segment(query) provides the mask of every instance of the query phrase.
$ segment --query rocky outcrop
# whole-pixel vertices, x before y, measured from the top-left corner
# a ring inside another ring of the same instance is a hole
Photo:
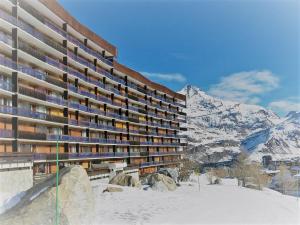
[[[165,175],[171,178],[176,182],[178,182],[179,173],[178,168],[162,168],[160,169],[159,169],[158,173]]]
[[[139,181],[137,179],[130,175],[123,173],[119,173],[119,174],[112,178],[109,182],[109,184],[111,184],[123,186],[136,187],[141,187],[141,185]]]
[[[156,173],[155,174],[151,174],[146,177],[143,183],[150,186],[152,190],[159,191],[163,191],[161,192],[168,191],[173,191],[177,188],[176,184],[174,180],[168,176],[162,174]]]
[[[58,191],[59,195],[59,209],[60,215],[59,219],[60,225],[79,224],[91,224],[91,220],[94,207],[93,194],[90,182],[85,170],[80,166],[73,167],[61,170],[60,181]],[[52,176],[44,182],[40,183],[39,186],[35,186],[27,191],[19,203],[9,210],[0,216],[0,225],[15,225],[19,224],[34,225],[38,224],[43,225],[51,225],[55,224],[56,218],[56,199],[55,176]]]

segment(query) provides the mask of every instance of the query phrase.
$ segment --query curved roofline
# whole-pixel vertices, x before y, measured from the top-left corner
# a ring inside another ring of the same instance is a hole
[[[117,48],[102,38],[92,31],[87,27],[79,22],[69,13],[55,0],[38,0],[43,4],[50,10],[67,23],[74,29],[106,50],[116,57],[117,54]],[[186,96],[173,91],[170,89],[160,84],[154,82],[150,80],[138,72],[121,64],[114,60],[114,68],[119,71],[123,73],[128,75],[152,88],[165,93],[173,97],[184,101],[186,100]]]
[[[112,55],[117,56],[117,48],[113,45],[99,36],[84,25],[83,25],[78,21],[60,5],[57,1],[58,0],[38,0],[42,3],[50,10],[63,20],[67,22],[71,27],[89,39],[93,41],[104,49],[112,54]]]
[[[130,76],[139,81],[152,88],[165,93],[173,97],[184,101],[186,100],[186,96],[173,91],[165,86],[162,85],[154,82],[150,80],[144,76],[140,73],[126,66],[115,61],[114,62],[114,69],[115,69],[125,74]]]

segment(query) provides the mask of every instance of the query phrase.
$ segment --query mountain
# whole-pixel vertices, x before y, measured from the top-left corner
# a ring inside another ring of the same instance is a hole
[[[263,155],[271,155],[273,159],[279,159],[300,158],[300,112],[290,112],[283,120],[283,121],[270,128],[260,131],[254,133],[250,135],[241,142],[241,147],[245,150],[250,153],[250,159],[257,160],[261,159]]]
[[[230,160],[235,155],[240,152],[240,144],[243,139],[252,133],[268,129],[272,127],[280,121],[280,119],[276,114],[271,111],[259,106],[245,104],[218,99],[207,94],[196,86],[186,85],[179,93],[186,95],[187,99],[187,107],[186,111],[187,115],[187,125],[188,131],[183,133],[188,136],[190,157],[200,162],[213,162]]]

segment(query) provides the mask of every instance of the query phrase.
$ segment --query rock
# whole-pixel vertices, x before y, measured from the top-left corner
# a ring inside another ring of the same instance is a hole
[[[245,186],[247,188],[258,190],[260,190],[259,186],[253,183],[246,183]]]
[[[214,184],[221,184],[222,182],[220,178],[216,178],[213,183]]]
[[[121,192],[124,190],[122,188],[118,187],[108,187],[102,191],[104,192],[102,193],[109,192]]]
[[[177,187],[175,181],[171,178],[162,174],[157,173],[148,175],[145,181],[146,181],[148,185],[150,185],[153,190],[158,190],[163,191],[167,190],[170,191],[174,191]],[[167,188],[165,188],[161,186],[165,186]]]
[[[59,220],[59,225],[80,224],[91,224],[94,211],[94,198],[90,182],[86,172],[81,166],[76,166],[69,168],[65,168],[61,171],[62,175],[66,171],[64,175],[60,179],[58,191],[59,195],[59,211],[60,215]],[[19,224],[34,225],[38,224],[45,225],[51,225],[55,224],[56,218],[56,199],[55,176],[53,176],[36,186],[26,191],[20,202],[12,208],[0,216],[0,225],[15,225]]]
[[[157,191],[164,192],[169,191],[167,186],[165,185],[163,181],[159,181],[155,183],[151,186],[151,188],[152,190]]]
[[[159,169],[158,173],[168,176],[174,180],[176,182],[178,181],[179,173],[178,169],[176,168],[163,168]]]
[[[124,173],[119,173],[119,174],[112,178],[109,182],[109,184],[119,185],[121,186],[138,187],[138,188],[141,187],[141,184],[137,179],[130,175],[128,175]]]

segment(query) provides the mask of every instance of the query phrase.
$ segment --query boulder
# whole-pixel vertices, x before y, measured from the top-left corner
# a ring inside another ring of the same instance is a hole
[[[121,192],[124,190],[122,188],[118,187],[109,187],[111,186],[108,187],[102,191],[104,192],[102,193],[109,192]]]
[[[145,180],[150,187],[154,190],[164,191],[168,190],[169,191],[174,191],[177,187],[175,181],[171,178],[165,175],[157,173],[152,174],[148,175],[146,179]],[[162,187],[163,186],[165,187]]]
[[[157,182],[155,182],[151,187],[151,189],[155,191],[164,192],[169,191],[168,188],[164,183],[165,182],[159,181]]]
[[[221,184],[222,183],[221,179],[217,177],[214,181],[213,184]]]
[[[248,188],[258,190],[260,190],[259,186],[256,184],[248,182],[248,183],[245,184],[245,187]]]
[[[141,187],[141,184],[137,179],[130,175],[128,175],[122,172],[123,173],[120,173],[114,177],[109,181],[109,184],[119,185],[121,186],[138,187],[138,188]]]
[[[159,173],[167,176],[171,178],[176,182],[178,182],[179,172],[177,168],[160,168],[158,172]]]
[[[90,182],[86,172],[81,166],[75,166],[70,168],[65,168],[60,171],[60,180],[58,188],[59,204],[59,225],[80,224],[91,224],[94,211],[94,198]],[[55,175],[28,190],[25,193],[17,204],[4,213],[0,215],[0,225],[15,225],[19,224],[34,225],[38,224],[47,225],[51,225],[55,224],[56,218],[56,189],[55,187],[56,181]]]

